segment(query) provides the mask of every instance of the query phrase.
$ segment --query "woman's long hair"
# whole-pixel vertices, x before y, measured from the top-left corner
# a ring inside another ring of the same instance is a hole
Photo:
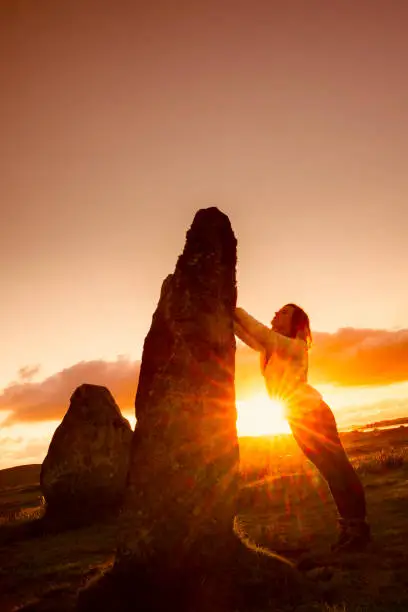
[[[281,308],[290,307],[293,309],[290,332],[286,336],[294,339],[299,337],[305,341],[308,349],[310,349],[312,342],[312,334],[311,334],[309,317],[302,308],[295,304],[289,303]],[[271,355],[266,350],[261,356],[261,370],[264,372]]]
[[[290,303],[285,306],[290,306],[293,310],[291,325],[291,329],[288,337],[294,338],[299,337],[303,339],[306,343],[308,348],[310,348],[312,344],[312,333],[311,333],[309,317],[303,309],[297,305],[292,303]]]

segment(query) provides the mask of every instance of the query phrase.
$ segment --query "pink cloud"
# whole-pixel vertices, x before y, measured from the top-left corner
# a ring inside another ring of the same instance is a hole
[[[6,387],[0,396],[0,410],[12,411],[2,426],[13,423],[61,419],[67,410],[70,398],[75,388],[84,383],[96,384],[108,387],[122,411],[131,409],[134,404],[134,399],[138,381],[140,362],[121,357],[114,361],[110,362],[99,360],[78,363],[55,374],[40,382],[15,382]]]
[[[315,383],[329,383],[343,385],[384,385],[408,380],[408,330],[386,331],[388,330],[343,328],[333,334],[321,333],[316,333],[314,347],[310,353],[309,370],[311,381]]]

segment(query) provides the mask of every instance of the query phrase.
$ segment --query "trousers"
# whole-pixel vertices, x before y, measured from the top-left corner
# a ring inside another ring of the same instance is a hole
[[[364,490],[361,482],[355,470],[349,460],[340,440],[334,415],[331,408],[321,399],[312,406],[303,407],[301,402],[297,402],[297,406],[288,412],[287,418],[295,440],[305,455],[316,467],[327,483],[341,518],[347,520],[364,520],[366,516],[366,503]]]

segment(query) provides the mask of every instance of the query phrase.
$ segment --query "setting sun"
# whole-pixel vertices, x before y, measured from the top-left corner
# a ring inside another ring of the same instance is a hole
[[[282,403],[276,400],[271,400],[266,393],[259,393],[246,400],[237,401],[238,418],[237,421],[237,428],[239,436],[251,436],[272,435],[291,432],[289,426],[284,417],[284,407]]]

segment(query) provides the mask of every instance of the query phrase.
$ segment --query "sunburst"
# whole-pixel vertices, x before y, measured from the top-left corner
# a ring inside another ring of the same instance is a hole
[[[242,436],[274,435],[291,432],[289,426],[284,416],[284,403],[277,400],[271,400],[266,393],[256,393],[253,397],[243,400],[237,401],[237,409],[238,413],[237,426],[238,434]]]

